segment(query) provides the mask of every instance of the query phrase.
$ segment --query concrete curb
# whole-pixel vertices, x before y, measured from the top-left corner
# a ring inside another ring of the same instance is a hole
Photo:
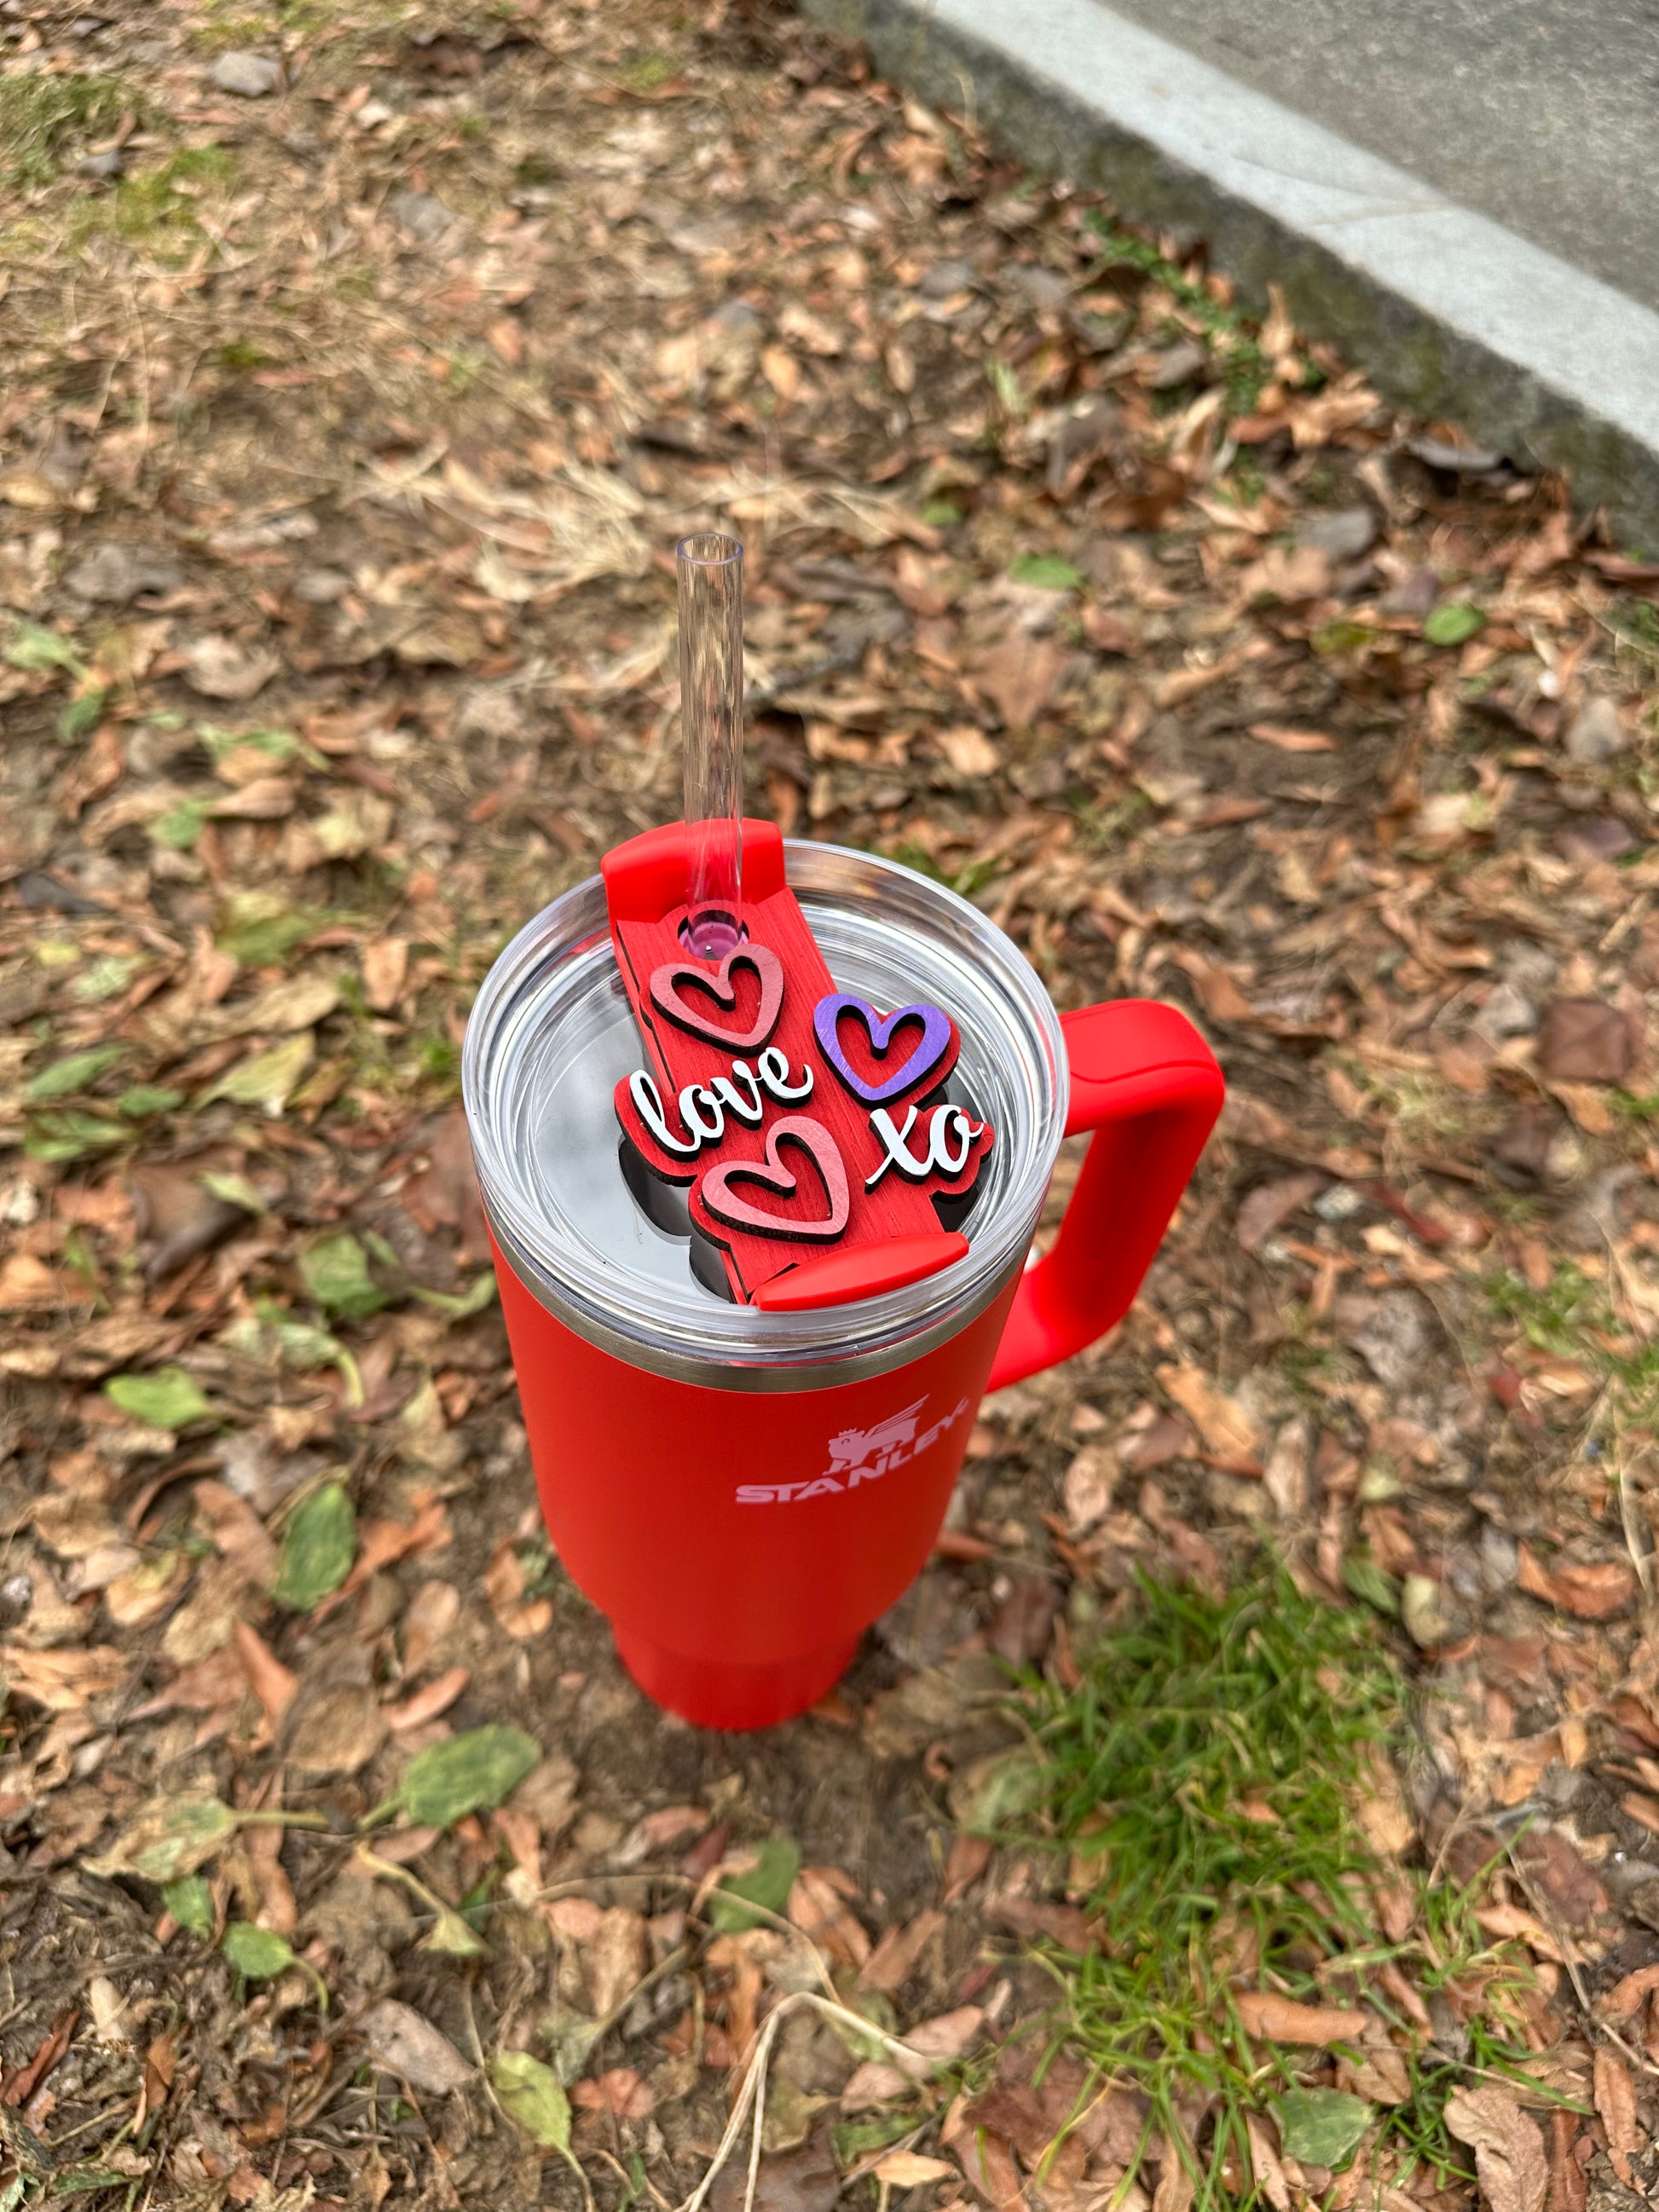
[[[805,13],[837,33],[866,40],[880,70],[934,104],[964,108],[1031,167],[1100,188],[1130,217],[1209,240],[1216,261],[1259,301],[1277,281],[1303,328],[1338,343],[1392,399],[1420,413],[1453,417],[1521,463],[1565,470],[1582,503],[1606,502],[1619,528],[1640,545],[1659,544],[1659,315],[1395,167],[1235,80],[1095,0],[800,0]]]

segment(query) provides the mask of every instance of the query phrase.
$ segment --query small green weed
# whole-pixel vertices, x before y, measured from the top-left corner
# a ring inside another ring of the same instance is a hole
[[[1255,507],[1267,489],[1267,479],[1255,461],[1246,453],[1241,453],[1224,477],[1219,480],[1218,489],[1220,497],[1246,511]]]
[[[448,361],[444,380],[447,389],[457,395],[468,391],[488,365],[488,356],[479,349],[462,347]]]
[[[971,898],[999,875],[1001,863],[992,860],[972,860],[953,873],[943,869],[922,847],[908,840],[896,843],[886,855],[909,869],[942,884],[966,898]]]
[[[1623,642],[1653,659],[1659,660],[1659,610],[1647,601],[1629,597],[1618,602],[1608,616],[1609,625]]]
[[[1073,813],[1079,836],[1088,848],[1095,852],[1109,850],[1125,841],[1153,805],[1146,793],[1136,787],[1103,808],[1083,801],[1074,805]]]
[[[335,910],[290,906],[280,893],[255,890],[234,893],[228,901],[215,933],[217,946],[248,968],[258,969],[282,964],[295,950],[319,930],[345,918]]]
[[[338,10],[331,0],[207,0],[193,33],[198,46],[213,52],[234,47],[256,46],[279,37],[304,41],[337,24]]]
[[[1224,2168],[1239,2212],[1261,2202],[1251,2172],[1246,2117],[1305,2093],[1321,2062],[1246,2032],[1237,1986],[1244,1982],[1313,2005],[1364,2001],[1397,2029],[1407,2025],[1371,1976],[1395,1959],[1425,1990],[1455,1977],[1486,1977],[1478,2064],[1513,2075],[1528,2054],[1508,2003],[1525,1971],[1481,1935],[1463,1893],[1419,1886],[1418,1936],[1393,1945],[1373,1923],[1370,1883],[1398,1870],[1378,1859],[1355,1814],[1370,1762],[1401,1731],[1402,1691],[1369,1613],[1315,1602],[1278,1568],[1224,1599],[1142,1580],[1134,1616],[1092,1647],[1075,1690],[1029,1680],[1024,1686],[1037,1761],[1020,1775],[1024,1811],[1009,1820],[1000,1839],[1070,1851],[1071,1893],[1098,1931],[1097,1946],[1081,1956],[1051,1946],[1043,1954],[1064,1999],[1056,2040],[1075,2049],[1100,2082],[1139,2091],[1148,2106],[1139,2159],[1159,2135],[1185,2149],[1197,2212],[1222,2202]],[[1358,2154],[1398,2179],[1419,2160],[1442,2176],[1467,2176],[1443,2122],[1444,2098],[1468,2073],[1412,2040],[1402,2055],[1411,2086],[1403,2105],[1373,2108]],[[1180,2118],[1197,2106],[1209,2116],[1195,2141]]]
[[[114,77],[91,72],[56,76],[41,73],[0,78],[0,179],[26,187],[38,187],[52,180],[70,141],[95,137],[112,130],[123,113],[134,105],[132,94]]]
[[[1194,282],[1176,264],[1167,259],[1153,244],[1122,230],[1105,214],[1097,211],[1088,216],[1089,224],[1100,238],[1103,250],[1097,276],[1115,266],[1131,266],[1161,285],[1183,310],[1198,321],[1224,374],[1229,411],[1242,415],[1252,411],[1270,374],[1269,365],[1252,333],[1251,320],[1235,307],[1222,306],[1201,283]]]
[[[1558,1264],[1547,1286],[1537,1290],[1511,1269],[1500,1270],[1486,1279],[1487,1299],[1495,1316],[1519,1327],[1531,1346],[1557,1357],[1573,1357],[1583,1352],[1586,1335],[1603,1336],[1613,1328],[1613,1317],[1604,1286],[1584,1274],[1577,1267],[1565,1261]]]
[[[217,349],[217,357],[222,367],[233,373],[246,373],[269,365],[271,357],[264,349],[253,342],[243,339],[231,339],[222,343]]]
[[[637,57],[623,65],[618,72],[617,81],[623,88],[640,95],[647,95],[657,90],[673,76],[676,65],[672,56],[659,52],[648,52]]]
[[[109,232],[129,242],[151,241],[170,228],[189,224],[192,203],[208,194],[226,188],[235,172],[233,156],[219,146],[180,149],[164,161],[124,179],[112,194],[88,200],[77,210],[76,229],[82,237]]]
[[[420,1075],[446,1096],[459,1094],[460,1066],[460,1047],[447,1035],[428,1036],[420,1044],[416,1060]]]
[[[1559,1262],[1546,1288],[1538,1291],[1511,1270],[1502,1270],[1486,1279],[1486,1294],[1493,1313],[1519,1328],[1529,1346],[1550,1356],[1572,1359],[1600,1374],[1608,1387],[1597,1415],[1608,1418],[1615,1432],[1623,1422],[1648,1420],[1659,1405],[1659,1347],[1636,1338],[1620,1322],[1606,1285],[1569,1262]]]

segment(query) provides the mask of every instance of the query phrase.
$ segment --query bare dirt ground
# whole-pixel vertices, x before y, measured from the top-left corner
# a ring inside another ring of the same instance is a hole
[[[1573,515],[1564,490],[1389,410],[1346,364],[1088,199],[1032,179],[772,8],[518,5],[0,0],[0,1337],[4,1727],[0,2116],[4,2203],[529,2205],[592,2199],[678,2205],[708,2168],[757,2029],[791,1992],[829,1988],[927,2062],[842,2034],[802,2000],[776,2033],[759,2203],[823,2212],[835,2197],[1185,2212],[1194,2176],[1122,2087],[1073,2155],[1047,2154],[1070,2109],[1028,2078],[1055,1984],[1036,1960],[1091,1941],[1065,1861],[969,1835],[982,1760],[1010,1742],[1009,1665],[1078,1683],[1136,1572],[1219,1590],[1271,1545],[1329,1605],[1370,1611],[1413,1686],[1411,1756],[1376,1771],[1355,1818],[1426,1896],[1473,1877],[1482,1956],[1425,2001],[1434,1936],[1376,1890],[1395,2010],[1359,2061],[1285,2013],[1254,2015],[1365,2134],[1332,2176],[1280,2108],[1215,2185],[1235,2200],[1445,2208],[1630,2205],[1650,2187],[1659,1992],[1659,1682],[1651,1622],[1656,1261],[1659,570]],[[790,832],[890,853],[966,890],[1020,941],[1063,1006],[1142,993],[1189,1010],[1227,1066],[1228,1115],[1139,1306],[1111,1346],[986,1405],[940,1555],[823,1707],[763,1737],[707,1738],[647,1709],[544,1541],[456,1105],[459,1042],[473,990],[506,937],[617,839],[678,811],[671,544],[714,525],[749,545],[752,800]],[[1443,2062],[1438,2166],[1400,2147],[1424,2054]],[[1528,2069],[1482,2067],[1479,2038],[1502,2006]],[[718,2212],[743,2204],[743,2157],[716,2182]]]

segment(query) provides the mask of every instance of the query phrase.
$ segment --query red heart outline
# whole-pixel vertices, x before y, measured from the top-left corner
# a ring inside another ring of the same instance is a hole
[[[784,1115],[769,1130],[765,1160],[732,1161],[710,1169],[702,1177],[698,1194],[708,1213],[731,1228],[787,1240],[830,1242],[844,1234],[850,1218],[850,1194],[844,1160],[834,1136],[822,1122],[807,1115]],[[799,1189],[799,1177],[781,1163],[779,1146],[787,1139],[808,1152],[823,1182],[830,1207],[829,1217],[820,1221],[802,1223],[770,1214],[732,1194],[730,1184],[738,1179],[756,1182],[787,1198]]]
[[[767,945],[744,942],[726,957],[715,969],[696,961],[665,962],[651,973],[648,988],[652,1003],[662,1014],[690,1034],[732,1050],[744,1051],[763,1045],[775,1028],[783,1003],[784,975],[781,961]],[[727,1010],[735,1006],[737,994],[730,973],[737,966],[747,966],[757,975],[762,990],[756,1023],[748,1031],[738,1032],[702,1015],[678,994],[681,981],[692,982]]]

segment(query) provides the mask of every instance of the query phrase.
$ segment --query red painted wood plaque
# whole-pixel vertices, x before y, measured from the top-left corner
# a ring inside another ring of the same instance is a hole
[[[613,941],[645,1052],[645,1064],[617,1085],[615,1106],[623,1134],[652,1175],[687,1188],[693,1229],[721,1249],[732,1297],[781,1310],[842,1302],[916,1279],[963,1255],[967,1239],[942,1227],[933,1197],[967,1194],[994,1139],[990,1125],[939,1095],[957,1060],[959,1035],[945,1010],[916,1002],[884,1012],[837,988],[784,874],[782,841],[775,824],[744,823],[743,939],[723,961],[698,958],[686,946],[686,837],[684,824],[648,833],[613,851],[603,862]]]

